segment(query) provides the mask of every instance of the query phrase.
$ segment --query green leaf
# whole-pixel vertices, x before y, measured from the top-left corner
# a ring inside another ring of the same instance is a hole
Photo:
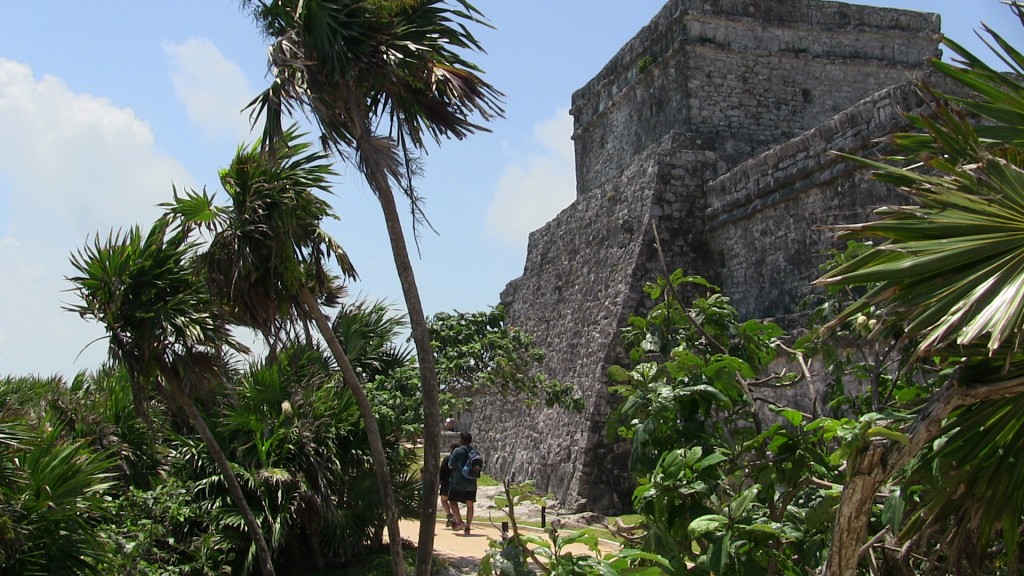
[[[694,519],[689,525],[687,531],[691,538],[696,538],[701,537],[711,532],[718,532],[728,524],[728,520],[725,516],[714,514],[709,514]]]
[[[734,498],[728,507],[729,514],[735,519],[743,516],[747,509],[757,496],[760,486],[755,484],[745,490]]]
[[[613,365],[608,370],[609,379],[613,382],[623,383],[631,381],[631,379],[628,371],[619,365]]]
[[[660,576],[671,569],[671,563],[660,555],[629,548],[625,548],[617,552],[604,556],[610,566],[620,574],[627,574],[639,576]],[[644,561],[655,564],[655,566],[632,566],[638,561]]]
[[[696,466],[696,470],[702,470],[728,460],[728,456],[720,452],[716,451],[701,460]]]
[[[804,418],[804,414],[797,410],[789,408],[782,408],[782,409],[775,410],[792,425],[798,427],[802,424]]]
[[[783,531],[778,530],[774,525],[763,523],[754,523],[745,527],[745,530],[768,535],[778,538],[784,537]]]
[[[882,517],[882,522],[892,528],[893,533],[898,534],[902,527],[903,519],[903,515],[906,505],[901,488],[898,488],[887,497],[883,506]]]
[[[869,428],[866,434],[867,438],[877,438],[881,437],[896,441],[906,446],[910,446],[910,439],[906,434],[883,427],[879,426]]]

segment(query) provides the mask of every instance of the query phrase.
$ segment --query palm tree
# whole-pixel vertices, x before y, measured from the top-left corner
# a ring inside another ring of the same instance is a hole
[[[458,51],[481,51],[481,46],[463,22],[481,22],[481,13],[466,0],[452,0],[455,9],[442,0],[242,0],[266,35],[272,40],[271,61],[274,83],[253,102],[254,116],[265,115],[265,145],[281,139],[283,114],[300,108],[311,113],[321,129],[324,144],[343,158],[351,157],[380,202],[408,312],[420,369],[424,415],[424,493],[436,492],[440,449],[440,416],[438,383],[428,330],[395,199],[395,186],[409,199],[416,225],[426,223],[411,179],[416,173],[416,152],[423,147],[425,134],[437,142],[443,137],[462,138],[483,128],[474,122],[474,114],[485,121],[501,115],[501,94],[479,76],[477,67],[462,57]],[[416,574],[426,576],[430,571],[436,503],[423,499]],[[387,123],[389,136],[377,134],[374,127]]]
[[[222,356],[224,347],[242,349],[230,335],[227,324],[214,307],[202,281],[191,261],[195,246],[181,233],[169,234],[170,222],[161,217],[145,235],[137,226],[125,233],[111,234],[104,243],[97,235],[92,243],[72,256],[71,263],[80,275],[70,278],[81,303],[67,308],[103,324],[107,331],[111,357],[127,369],[133,381],[133,392],[145,391],[150,383],[173,405],[184,411],[190,423],[200,435],[215,461],[255,545],[262,573],[267,576],[275,575],[269,548],[227,458],[191,396],[221,379],[224,363]]]
[[[374,496],[378,491],[359,409],[347,388],[333,384],[339,377],[321,347],[289,342],[273,358],[251,367],[241,375],[231,401],[225,406],[222,432],[230,437],[236,460],[244,469],[239,478],[260,497],[276,555],[300,566],[311,558],[317,569],[324,571],[327,557],[349,559],[383,543],[382,501]],[[389,461],[400,464],[397,442],[389,442]],[[398,479],[399,492],[414,493],[416,487]]]
[[[342,289],[327,267],[331,258],[348,278],[355,278],[355,271],[343,248],[320,228],[322,219],[335,217],[328,203],[315,192],[330,192],[328,178],[333,175],[326,154],[313,152],[292,127],[283,133],[268,155],[260,153],[262,143],[239,149],[229,167],[221,172],[221,183],[233,203],[226,209],[214,206],[212,197],[190,191],[167,207],[185,231],[202,226],[214,233],[208,248],[198,259],[212,291],[237,322],[258,329],[270,343],[272,353],[293,316],[313,322],[342,372],[343,381],[355,398],[364,423],[388,528],[393,559],[404,566],[399,528],[399,516],[391,484],[391,475],[378,425],[362,383],[320,305],[331,305],[340,300]]]
[[[998,72],[952,40],[943,41],[959,58],[953,65],[935,60],[932,67],[965,90],[969,97],[938,93],[927,86],[921,87],[934,101],[930,115],[909,118],[920,132],[892,136],[897,151],[883,161],[853,159],[875,170],[874,177],[896,185],[918,204],[913,206],[893,206],[880,210],[878,221],[839,227],[847,236],[877,238],[881,244],[817,280],[820,285],[868,285],[864,295],[833,322],[833,326],[867,310],[914,346],[918,357],[939,357],[957,369],[931,396],[908,428],[906,443],[877,443],[855,454],[847,463],[850,480],[844,488],[828,563],[828,575],[855,574],[859,550],[866,541],[871,502],[879,486],[902,469],[940,435],[946,435],[945,448],[928,457],[945,461],[943,477],[934,478],[940,496],[927,508],[933,526],[974,507],[968,517],[979,521],[979,533],[968,537],[983,546],[1002,526],[1006,563],[1016,570],[1018,530],[1024,504],[1018,496],[1008,500],[1001,496],[1024,493],[1024,485],[1012,459],[994,456],[1003,447],[1021,445],[1024,383],[1024,133],[1024,56],[988,27],[984,27],[995,53],[1012,73]],[[1024,5],[1013,2],[1011,9],[1024,26]],[[983,487],[1007,486],[997,493]],[[956,542],[966,541],[957,530]]]
[[[410,365],[413,361],[412,351],[408,346],[396,344],[408,324],[404,316],[396,313],[385,301],[361,298],[353,302],[342,304],[332,321],[332,330],[343,345],[357,372],[364,382],[372,382],[379,377],[387,378]]]
[[[114,466],[114,460],[109,452],[91,450],[86,440],[71,440],[64,437],[65,431],[59,426],[48,430],[40,424],[0,422],[0,508],[0,574],[102,574],[100,567],[109,560],[109,550],[103,545],[99,536],[99,525],[110,516],[106,495],[115,483],[109,470]]]

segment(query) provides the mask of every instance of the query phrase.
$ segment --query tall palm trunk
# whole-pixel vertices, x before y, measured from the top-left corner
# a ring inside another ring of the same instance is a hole
[[[439,489],[439,472],[441,448],[440,432],[441,428],[439,386],[429,333],[392,188],[389,180],[386,159],[371,153],[361,152],[374,149],[369,131],[364,128],[356,140],[364,173],[382,208],[396,267],[406,304],[412,335],[416,349],[421,382],[422,402],[424,415],[423,426],[424,451],[423,474],[423,495],[420,514],[420,526],[416,564],[416,576],[429,576],[431,571],[436,513],[436,495]]]
[[[227,486],[232,499],[242,516],[247,529],[255,545],[257,558],[263,576],[276,576],[269,547],[253,512],[249,506],[236,477],[226,456],[200,413],[183,388],[177,374],[168,366],[161,366],[160,370],[166,381],[176,404],[184,410],[192,426],[196,429],[214,460]]]
[[[308,316],[313,320],[332,353],[342,372],[343,381],[354,396],[365,425],[375,474],[384,509],[389,538],[389,545],[393,575],[398,576],[405,576],[405,566],[399,524],[399,518],[386,457],[380,432],[369,401],[358,377],[338,339],[331,328],[330,323],[322,312],[316,299],[308,289],[303,287],[300,291],[300,298]]]

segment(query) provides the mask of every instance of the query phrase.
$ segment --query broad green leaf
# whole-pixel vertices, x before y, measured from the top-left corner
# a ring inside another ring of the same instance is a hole
[[[875,426],[868,429],[866,434],[867,438],[886,438],[908,446],[910,445],[910,439],[906,434],[880,426]]]
[[[734,519],[742,517],[746,513],[747,509],[757,496],[760,486],[755,484],[745,490],[735,497],[728,507],[728,512]]]
[[[804,418],[804,414],[797,410],[789,408],[784,408],[776,411],[792,425],[798,427],[800,426]]]
[[[764,523],[755,523],[745,527],[745,530],[756,532],[772,536],[778,538],[784,537],[784,534],[773,525]]]
[[[713,514],[709,514],[694,519],[689,525],[687,530],[690,537],[695,538],[701,537],[710,532],[716,532],[720,530],[728,524],[728,520],[725,516]]]
[[[728,460],[728,458],[725,454],[716,451],[704,458],[696,465],[696,469],[702,470]]]
[[[897,488],[887,497],[883,506],[882,517],[882,522],[892,528],[893,532],[898,534],[902,528],[903,520],[903,514],[906,506],[901,489]]]
[[[631,380],[628,372],[622,367],[618,365],[613,365],[608,370],[609,379],[613,382],[617,382],[621,383],[628,382]]]

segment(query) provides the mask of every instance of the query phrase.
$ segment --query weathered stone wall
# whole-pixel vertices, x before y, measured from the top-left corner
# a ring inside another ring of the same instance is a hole
[[[616,499],[629,491],[630,479],[622,464],[606,469],[606,462],[622,456],[602,441],[609,407],[605,373],[610,363],[619,362],[618,332],[639,300],[643,283],[660,273],[650,255],[651,218],[693,223],[702,219],[703,201],[683,196],[722,171],[713,154],[678,150],[672,134],[635,161],[620,177],[609,181],[598,192],[579,199],[554,220],[531,234],[524,276],[510,283],[501,298],[514,315],[514,326],[535,336],[535,343],[546,351],[547,373],[554,378],[576,384],[586,399],[586,409],[580,414],[524,406],[497,399],[477,403],[472,424],[474,439],[488,455],[488,469],[501,478],[534,479],[540,489],[572,502],[594,498],[590,489],[596,476],[603,477],[599,508],[621,508],[629,502]],[[689,233],[681,231],[674,237],[683,242]],[[690,234],[689,240],[700,243],[703,239]]]
[[[647,307],[642,284],[664,273],[651,230],[656,227],[668,270],[679,268],[713,279],[747,317],[788,314],[805,294],[833,237],[817,225],[865,218],[877,204],[897,197],[829,154],[832,149],[862,152],[900,123],[900,113],[918,105],[909,86],[878,91],[905,80],[922,67],[924,56],[936,54],[937,16],[808,0],[670,0],[658,16],[621,50],[596,78],[573,96],[578,190],[576,202],[531,236],[523,276],[511,282],[501,296],[514,326],[531,334],[547,354],[544,369],[549,376],[576,385],[587,400],[583,414],[527,408],[519,403],[495,399],[477,403],[472,424],[475,441],[487,453],[489,472],[503,478],[534,479],[539,488],[571,506],[606,512],[628,509],[632,483],[628,468],[628,446],[605,441],[606,420],[615,400],[607,392],[606,367],[623,360],[618,333],[630,315]],[[650,55],[654,66],[638,75],[638,60]]]
[[[800,134],[878,90],[908,80],[929,56],[937,55],[938,15],[810,0],[671,0],[590,82],[573,95],[578,190],[583,195],[622,170],[630,159],[675,130],[691,136],[686,148],[715,151],[732,165]],[[641,74],[638,68],[643,58],[653,59],[653,65]]]
[[[912,85],[903,84],[879,92],[805,134],[748,161],[708,184],[707,239],[714,248],[700,272],[722,288],[745,318],[775,317],[794,313],[800,301],[808,294],[811,282],[819,276],[825,250],[840,246],[826,226],[870,220],[872,210],[882,205],[906,201],[897,191],[870,178],[868,172],[832,153],[832,151],[873,157],[880,138],[906,127],[904,113],[921,112],[924,102]]]

